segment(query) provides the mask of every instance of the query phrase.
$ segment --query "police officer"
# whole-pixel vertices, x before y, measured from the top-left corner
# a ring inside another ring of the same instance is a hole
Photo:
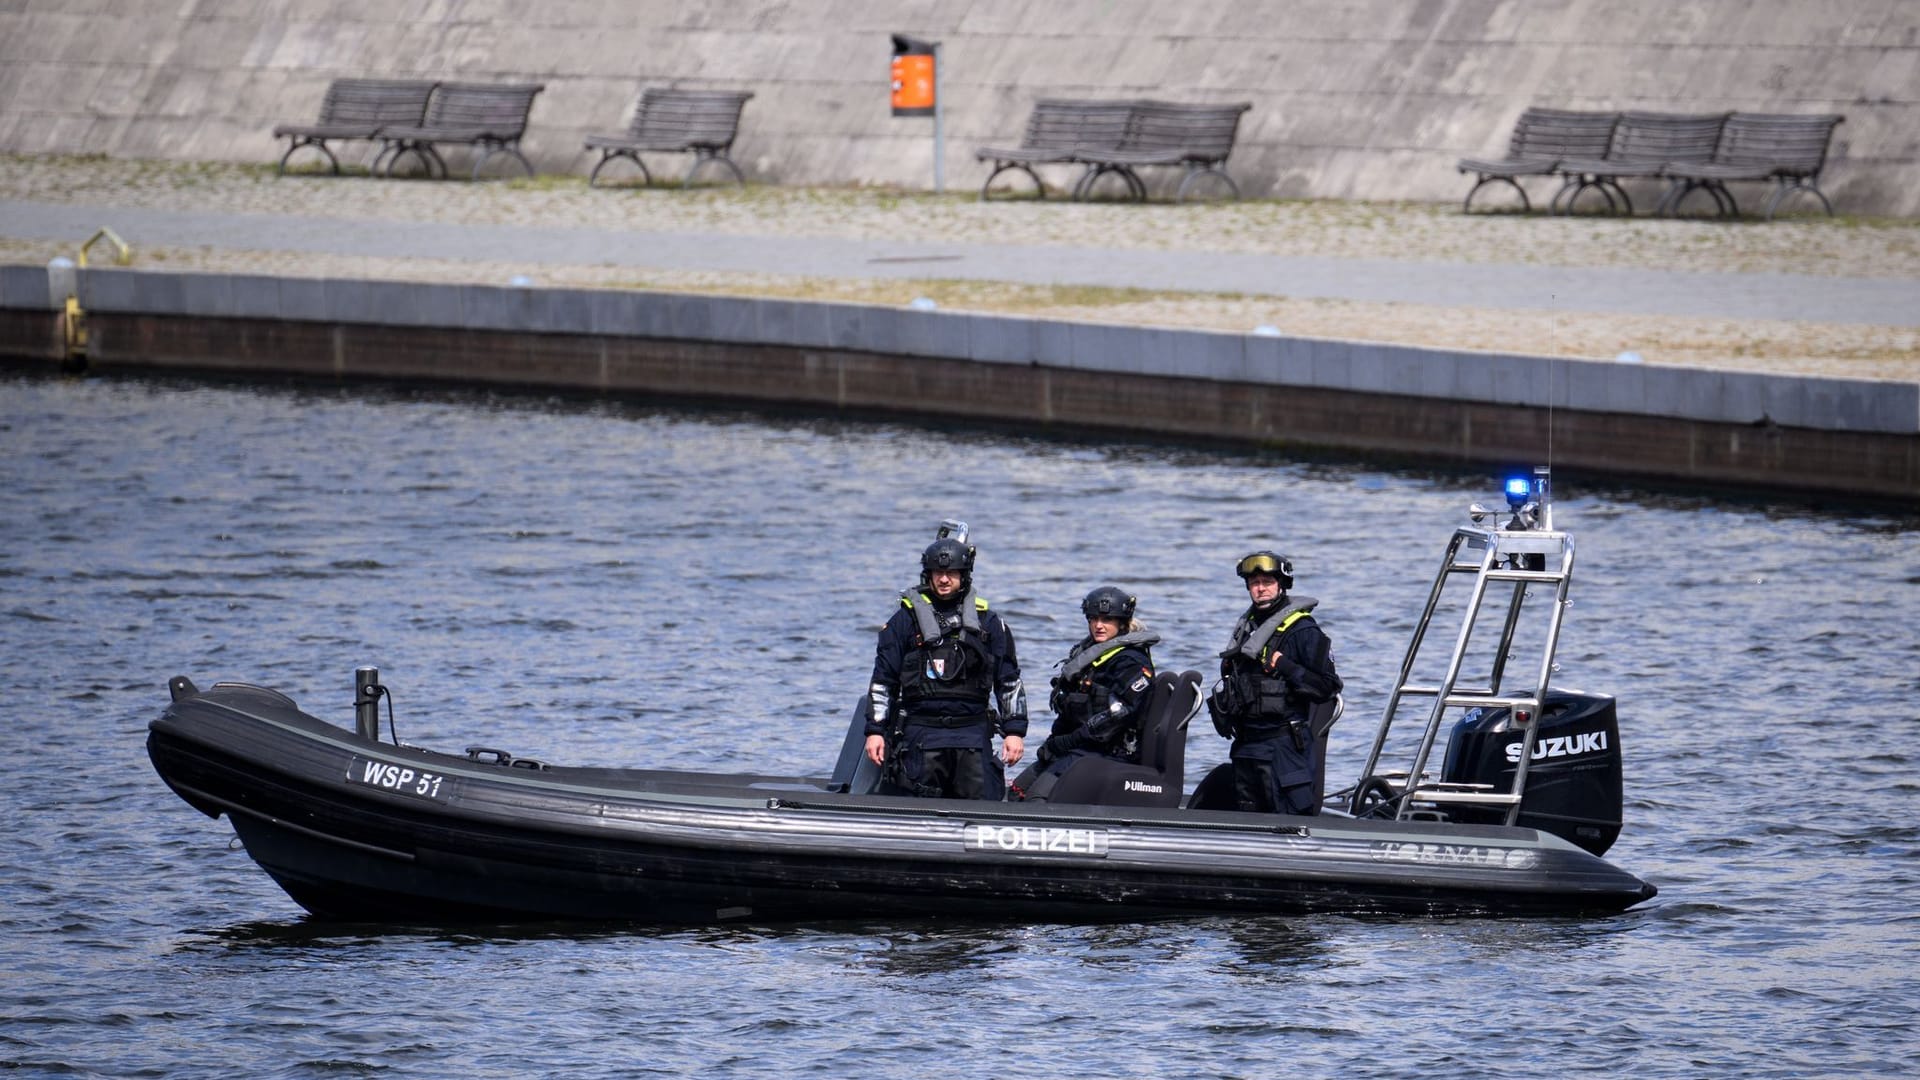
[[[1089,631],[1061,663],[1050,700],[1056,716],[1050,735],[1036,752],[1040,765],[1063,764],[1074,754],[1097,754],[1127,762],[1139,762],[1140,708],[1153,676],[1151,647],[1161,639],[1134,619],[1138,599],[1115,586],[1101,586],[1088,593],[1080,606]]]
[[[972,590],[975,549],[950,536],[941,537],[923,551],[920,585],[901,594],[900,606],[879,633],[870,685],[865,751],[873,762],[886,768],[890,741],[893,757],[889,777],[897,789],[928,797],[999,800],[1005,797],[1004,773],[993,752],[992,738],[997,729],[1002,736],[1001,757],[1008,766],[1022,758],[1028,717],[1013,637],[1003,621]],[[997,695],[998,716],[988,710]]]
[[[1288,595],[1293,582],[1291,561],[1264,549],[1245,556],[1235,566],[1252,603],[1235,625],[1228,648],[1221,653],[1221,677],[1208,699],[1208,709],[1221,736],[1230,738],[1235,800],[1242,811],[1315,814],[1316,735],[1308,719],[1312,705],[1332,700],[1344,686],[1335,669],[1330,642],[1311,614],[1318,600]]]

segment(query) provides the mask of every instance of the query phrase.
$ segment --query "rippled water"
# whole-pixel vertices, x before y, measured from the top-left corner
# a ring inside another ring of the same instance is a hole
[[[940,517],[968,519],[982,548],[979,585],[1014,627],[1032,684],[1078,635],[1077,597],[1110,579],[1137,590],[1163,667],[1204,667],[1241,602],[1231,562],[1255,543],[1288,549],[1336,644],[1351,707],[1333,739],[1333,781],[1351,782],[1443,543],[1466,501],[1496,495],[1497,477],[1399,472],[1173,448],[1052,442],[906,426],[479,395],[0,376],[0,744],[9,763],[0,872],[0,1064],[22,1075],[468,1076],[822,1075],[939,1076],[1905,1076],[1920,1068],[1915,742],[1920,741],[1920,520],[1561,484],[1557,519],[1581,544],[1559,682],[1618,694],[1629,782],[1626,832],[1609,857],[1661,886],[1659,898],[1621,917],[1593,921],[1223,918],[1082,927],[930,922],[704,929],[371,927],[309,921],[212,822],[170,795],[145,761],[144,732],[173,674],[274,684],[317,713],[350,725],[353,666],[373,662],[393,688],[402,738],[448,750],[478,741],[559,762],[818,772],[827,769],[871,660],[872,636]],[[1197,731],[1189,778],[1223,756],[1223,743]]]

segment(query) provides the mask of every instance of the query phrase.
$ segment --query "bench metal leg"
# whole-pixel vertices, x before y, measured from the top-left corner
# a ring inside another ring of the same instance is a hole
[[[342,174],[339,162],[333,153],[325,144],[325,139],[300,137],[295,139],[279,160],[278,167],[278,175],[285,175],[288,161],[297,150],[309,147],[318,151],[328,159],[332,174],[336,176]]]
[[[1119,176],[1126,186],[1129,197],[1135,201],[1146,201],[1146,189],[1144,183],[1138,175],[1125,166],[1099,165],[1092,168],[1078,183],[1073,197],[1078,200],[1091,199],[1094,188],[1102,176],[1111,175]]]
[[[490,159],[496,156],[510,156],[520,163],[529,178],[536,175],[534,167],[515,146],[500,144],[480,144],[487,147],[484,152],[476,161],[471,171],[470,180],[478,181],[483,168]]]
[[[1613,195],[1617,192],[1625,203],[1628,215],[1632,215],[1632,208],[1624,190],[1607,177],[1577,176],[1568,179],[1551,199],[1549,213],[1571,216],[1578,198],[1585,192],[1591,190],[1599,192],[1607,204],[1607,212],[1611,214],[1618,213],[1620,208]]]
[[[1635,215],[1635,210],[1628,194],[1624,187],[1616,178],[1602,178],[1601,182],[1605,185],[1607,190],[1618,196],[1624,208],[1625,214],[1630,217]]]
[[[712,151],[696,150],[696,158],[683,181],[683,186],[691,186],[695,177],[704,166],[710,163],[718,163],[723,165],[733,173],[737,185],[744,187],[744,176],[740,169],[727,156]]]
[[[1834,216],[1834,210],[1829,200],[1816,186],[1802,178],[1781,177],[1777,179],[1776,189],[1766,205],[1765,219],[1771,222],[1777,209],[1793,194],[1806,191],[1819,200],[1829,217]]]
[[[430,143],[401,141],[395,144],[392,154],[387,159],[383,175],[392,178],[400,160],[410,155],[417,159],[425,170],[429,179],[444,179],[447,174],[447,168],[445,162]]]
[[[1514,189],[1521,201],[1523,212],[1530,212],[1531,206],[1526,191],[1516,180],[1510,177],[1480,174],[1477,182],[1468,193],[1463,203],[1463,213],[1470,213],[1473,198],[1487,183],[1504,182]]]
[[[602,156],[590,173],[589,182],[590,187],[596,186],[597,178],[603,169],[614,160],[623,158],[630,161],[639,169],[645,186],[652,186],[653,181],[650,171],[635,151],[603,149]]]
[[[1189,189],[1197,179],[1208,176],[1215,177],[1224,182],[1235,200],[1240,199],[1240,190],[1230,176],[1222,168],[1206,165],[1190,167],[1178,185],[1175,195],[1175,202],[1184,202]]]
[[[1738,217],[1738,208],[1730,192],[1719,181],[1687,179],[1676,183],[1662,199],[1656,211],[1664,216],[1678,216],[1682,204],[1696,191],[1704,191],[1715,203],[1717,217]]]
[[[1041,200],[1045,200],[1045,188],[1043,183],[1030,166],[1019,162],[996,162],[996,166],[982,184],[979,197],[980,201],[988,201],[988,193],[992,183],[1001,173],[1017,169],[1027,174],[1035,185],[1036,197]]]
[[[377,177],[385,175],[384,169],[389,163],[389,157],[398,152],[399,146],[394,142],[383,140],[377,152],[370,160],[367,165],[370,175]]]

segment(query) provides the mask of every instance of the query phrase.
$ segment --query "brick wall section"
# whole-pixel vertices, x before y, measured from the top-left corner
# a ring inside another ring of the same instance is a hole
[[[584,133],[622,128],[643,85],[753,89],[736,155],[754,179],[799,184],[932,185],[931,121],[890,117],[885,83],[893,31],[942,42],[948,186],[965,191],[985,177],[971,149],[1016,138],[1033,98],[1050,95],[1252,101],[1231,170],[1251,196],[1454,200],[1466,191],[1454,160],[1502,149],[1513,119],[1528,103],[1583,108],[1843,112],[1827,189],[1843,212],[1920,217],[1920,5],[1908,0],[1683,0],[1654,4],[1583,0],[972,0],[898,6],[851,0],[700,2],[590,0],[0,0],[0,151],[272,162],[278,153],[269,132],[274,123],[311,119],[329,79],[346,75],[544,81],[526,143],[541,171],[585,173]]]

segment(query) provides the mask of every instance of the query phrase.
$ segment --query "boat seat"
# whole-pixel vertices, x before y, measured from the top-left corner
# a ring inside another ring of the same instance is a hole
[[[1327,743],[1326,735],[1344,712],[1344,698],[1337,694],[1333,699],[1312,706],[1308,716],[1317,737],[1314,762],[1313,811],[1317,815],[1324,802]],[[1195,788],[1186,805],[1187,809],[1237,810],[1238,806],[1234,791],[1231,761],[1216,765]]]
[[[1199,707],[1201,676],[1196,671],[1157,674],[1144,702],[1139,764],[1123,762],[1091,754],[1079,754],[1063,773],[1039,775],[1025,797],[1028,802],[1040,802],[1178,808],[1183,794],[1185,746],[1188,723]]]
[[[879,790],[881,779],[881,767],[873,763],[865,754],[865,729],[868,704],[868,697],[863,693],[856,701],[845,738],[827,787],[828,791],[855,794],[874,794]]]

